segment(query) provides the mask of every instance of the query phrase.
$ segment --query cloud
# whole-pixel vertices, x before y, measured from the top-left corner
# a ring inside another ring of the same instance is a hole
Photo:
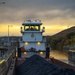
[[[23,10],[28,9],[35,10],[33,9],[40,10],[46,10],[57,9],[61,10],[60,9],[64,10],[65,9],[70,9],[74,10],[75,8],[75,0],[5,0],[6,4],[5,6],[8,8],[16,8],[17,10],[20,9],[25,9]]]
[[[0,24],[7,23],[20,23],[27,19],[34,19],[38,18],[45,22],[47,22],[55,25],[56,24],[66,24],[64,23],[69,24],[75,24],[74,20],[75,18],[75,0],[3,0],[5,1],[6,4],[4,5],[0,5]],[[4,1],[2,0],[0,0],[2,1]]]

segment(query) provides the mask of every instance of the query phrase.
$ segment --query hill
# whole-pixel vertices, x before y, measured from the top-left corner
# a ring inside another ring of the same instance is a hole
[[[70,28],[62,31],[52,36],[53,37],[60,37],[65,36],[70,33],[75,32],[75,26],[74,26]]]
[[[73,27],[72,27],[68,29],[62,31],[54,35],[49,37],[49,39],[47,39],[47,43],[50,44],[51,48],[54,49],[63,50],[64,45],[66,48],[68,46],[69,48],[73,47],[72,48],[75,46],[75,26]]]

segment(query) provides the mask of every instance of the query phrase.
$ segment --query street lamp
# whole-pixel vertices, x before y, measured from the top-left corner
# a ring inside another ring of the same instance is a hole
[[[9,43],[10,45],[9,38],[9,27],[13,27],[8,25],[8,51],[9,49]]]

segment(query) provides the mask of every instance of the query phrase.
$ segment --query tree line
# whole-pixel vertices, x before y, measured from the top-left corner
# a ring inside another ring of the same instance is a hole
[[[60,37],[50,36],[48,40],[47,38],[47,43],[50,44],[51,48],[54,50],[63,50],[63,46],[67,46],[74,47],[75,43],[75,32],[72,32],[65,35],[63,35]]]

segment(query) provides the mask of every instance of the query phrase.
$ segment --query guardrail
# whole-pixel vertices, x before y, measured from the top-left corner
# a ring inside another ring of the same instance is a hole
[[[14,51],[13,49],[12,51],[10,50],[8,51],[3,55],[0,57],[0,61],[4,59],[6,60]]]
[[[0,59],[0,75],[6,75],[11,64],[13,57],[13,52],[14,54],[15,50],[10,51],[12,50],[8,51],[7,52],[7,53],[3,55]]]

